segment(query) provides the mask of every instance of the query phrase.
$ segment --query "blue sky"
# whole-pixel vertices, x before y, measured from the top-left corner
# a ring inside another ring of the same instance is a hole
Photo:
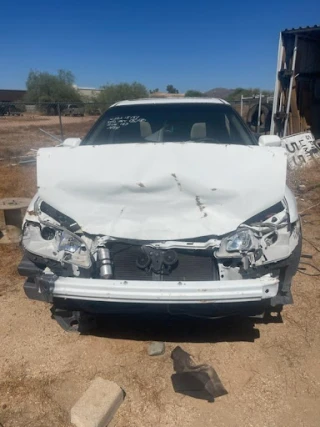
[[[76,75],[76,83],[80,86],[98,87],[107,83],[140,81],[150,89],[158,88],[164,91],[167,84],[172,84],[182,92],[188,89],[208,90],[214,87],[259,87],[272,90],[274,83],[279,32],[284,28],[320,24],[320,1],[276,0],[263,1],[251,0],[208,1],[164,0],[155,2],[148,0],[96,1],[54,0],[50,1],[16,0],[2,2],[0,13],[0,88],[24,88],[29,69],[55,73],[58,68],[70,69]]]

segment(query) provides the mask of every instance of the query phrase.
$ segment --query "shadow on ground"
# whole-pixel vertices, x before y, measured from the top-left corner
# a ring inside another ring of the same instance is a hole
[[[245,318],[204,319],[182,316],[171,316],[160,314],[156,316],[150,315],[108,315],[97,317],[97,327],[89,333],[91,335],[116,339],[124,339],[144,341],[162,341],[180,343],[188,342],[193,343],[237,342],[241,341],[248,342],[253,342],[260,337],[260,332],[255,326],[256,320]]]
[[[280,312],[270,314],[268,305],[254,302],[243,304],[175,304],[171,305],[159,304],[128,304],[73,301],[71,305],[67,300],[63,303],[59,300],[59,308],[54,304],[51,310],[53,316],[66,331],[77,331],[84,334],[115,339],[122,339],[144,341],[188,342],[192,343],[239,342],[251,342],[260,337],[259,330],[256,326],[261,323],[282,323],[282,318]]]

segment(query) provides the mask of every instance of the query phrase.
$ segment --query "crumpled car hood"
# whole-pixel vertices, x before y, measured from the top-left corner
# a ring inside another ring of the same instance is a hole
[[[44,148],[38,151],[37,170],[39,196],[56,209],[75,220],[85,232],[92,234],[101,234],[120,238],[146,240],[170,240],[187,239],[211,235],[222,235],[234,230],[244,221],[282,200],[285,193],[286,171],[286,154],[284,149],[254,146],[224,145],[205,143],[145,143],[141,144],[120,144],[114,145]]]

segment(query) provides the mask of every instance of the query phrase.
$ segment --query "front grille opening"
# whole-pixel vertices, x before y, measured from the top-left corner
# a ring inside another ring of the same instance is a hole
[[[213,256],[212,251],[194,250],[176,250],[178,261],[171,269],[163,274],[157,274],[152,271],[151,266],[146,269],[142,269],[137,266],[137,259],[141,251],[141,246],[118,242],[113,242],[107,246],[110,250],[113,268],[113,278],[119,280],[140,280],[187,281],[204,281],[219,280],[219,273],[215,258]]]

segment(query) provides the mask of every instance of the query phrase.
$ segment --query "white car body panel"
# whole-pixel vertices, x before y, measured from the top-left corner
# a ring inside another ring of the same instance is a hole
[[[285,195],[285,199],[288,205],[288,209],[290,217],[290,221],[291,223],[295,222],[299,219],[299,215],[297,206],[296,199],[293,193],[289,188],[290,187],[286,186]]]
[[[286,154],[285,149],[253,146],[188,143],[163,143],[117,144],[112,145],[45,148],[39,150],[37,165],[39,196],[50,205],[76,221],[85,232],[97,235],[106,235],[119,238],[145,240],[174,240],[195,238],[200,236],[221,235],[234,231],[244,221],[284,199],[286,188]]]

